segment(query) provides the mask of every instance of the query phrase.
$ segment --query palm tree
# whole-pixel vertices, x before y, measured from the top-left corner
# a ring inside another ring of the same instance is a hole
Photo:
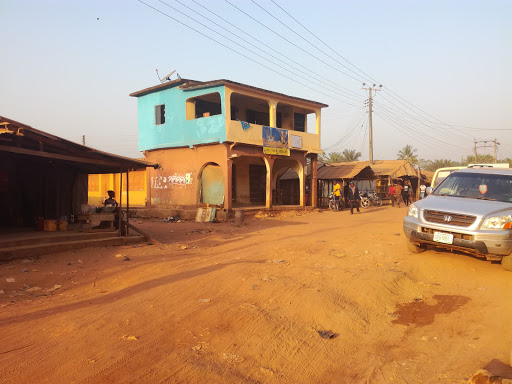
[[[326,163],[336,163],[343,162],[344,160],[344,158],[342,154],[338,152],[333,152],[326,154],[320,158],[320,159]]]
[[[419,162],[417,157],[418,156],[414,153],[418,151],[415,149],[410,145],[406,145],[405,147],[398,151],[397,155],[397,159],[400,160],[406,160],[411,163],[414,164],[418,164]]]
[[[345,149],[342,154],[343,160],[343,161],[347,162],[358,161],[359,157],[361,157],[361,152],[356,152],[356,150],[351,150]]]

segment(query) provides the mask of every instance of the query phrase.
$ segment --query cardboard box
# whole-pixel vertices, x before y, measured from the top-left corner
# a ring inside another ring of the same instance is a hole
[[[44,231],[57,231],[57,220],[45,220],[44,223]]]
[[[58,224],[58,230],[61,231],[66,231],[67,229],[67,221],[63,220],[59,220],[57,224]]]

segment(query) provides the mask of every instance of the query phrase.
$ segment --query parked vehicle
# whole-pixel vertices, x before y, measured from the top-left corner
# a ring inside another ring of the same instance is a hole
[[[408,215],[403,220],[403,229],[408,240],[408,247],[411,252],[418,253],[425,251],[429,247],[435,247],[461,251],[490,260],[501,260],[502,265],[505,270],[512,271],[512,169],[488,168],[477,167],[455,170],[444,179],[428,197],[409,205]]]
[[[360,193],[361,199],[361,207],[366,208],[367,208],[371,205],[380,206],[382,205],[382,199],[377,195],[376,191],[373,191],[369,192],[367,191],[363,194]]]
[[[344,202],[342,197],[339,197],[337,200],[335,197],[333,193],[332,193],[328,195],[329,208],[330,210],[335,211],[343,211],[344,207]]]
[[[469,164],[466,168],[465,166],[440,168],[435,171],[431,183],[431,187],[434,188],[442,182],[450,173],[460,169],[471,168],[483,167],[500,168],[509,168],[509,163],[493,163],[491,164]]]

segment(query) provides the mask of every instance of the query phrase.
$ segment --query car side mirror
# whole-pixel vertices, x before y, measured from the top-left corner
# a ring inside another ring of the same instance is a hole
[[[426,194],[429,195],[432,193],[433,189],[432,187],[427,187],[426,190]]]

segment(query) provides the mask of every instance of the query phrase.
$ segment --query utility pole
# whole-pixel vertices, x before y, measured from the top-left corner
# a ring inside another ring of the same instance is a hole
[[[493,140],[494,146],[494,163],[497,163],[497,145],[500,145],[499,141],[498,143],[496,137],[494,141]]]
[[[379,88],[374,88],[378,85],[374,84],[373,83],[373,87],[369,86],[366,89],[366,85],[364,82],[363,85],[362,89],[368,90],[369,92],[369,157],[370,165],[373,165],[374,161],[373,160],[373,137],[372,116],[372,92],[376,92],[381,90],[382,86],[383,85],[379,85]]]
[[[475,162],[476,163],[478,163],[477,158],[477,143],[483,143],[483,145],[480,145],[480,148],[487,148],[491,147],[486,143],[493,143],[494,149],[494,154],[493,159],[494,163],[497,163],[497,146],[501,144],[495,139],[491,141],[492,140],[484,140],[476,141],[476,138],[474,141]]]
[[[83,145],[85,146],[85,135],[83,135],[82,138]]]

